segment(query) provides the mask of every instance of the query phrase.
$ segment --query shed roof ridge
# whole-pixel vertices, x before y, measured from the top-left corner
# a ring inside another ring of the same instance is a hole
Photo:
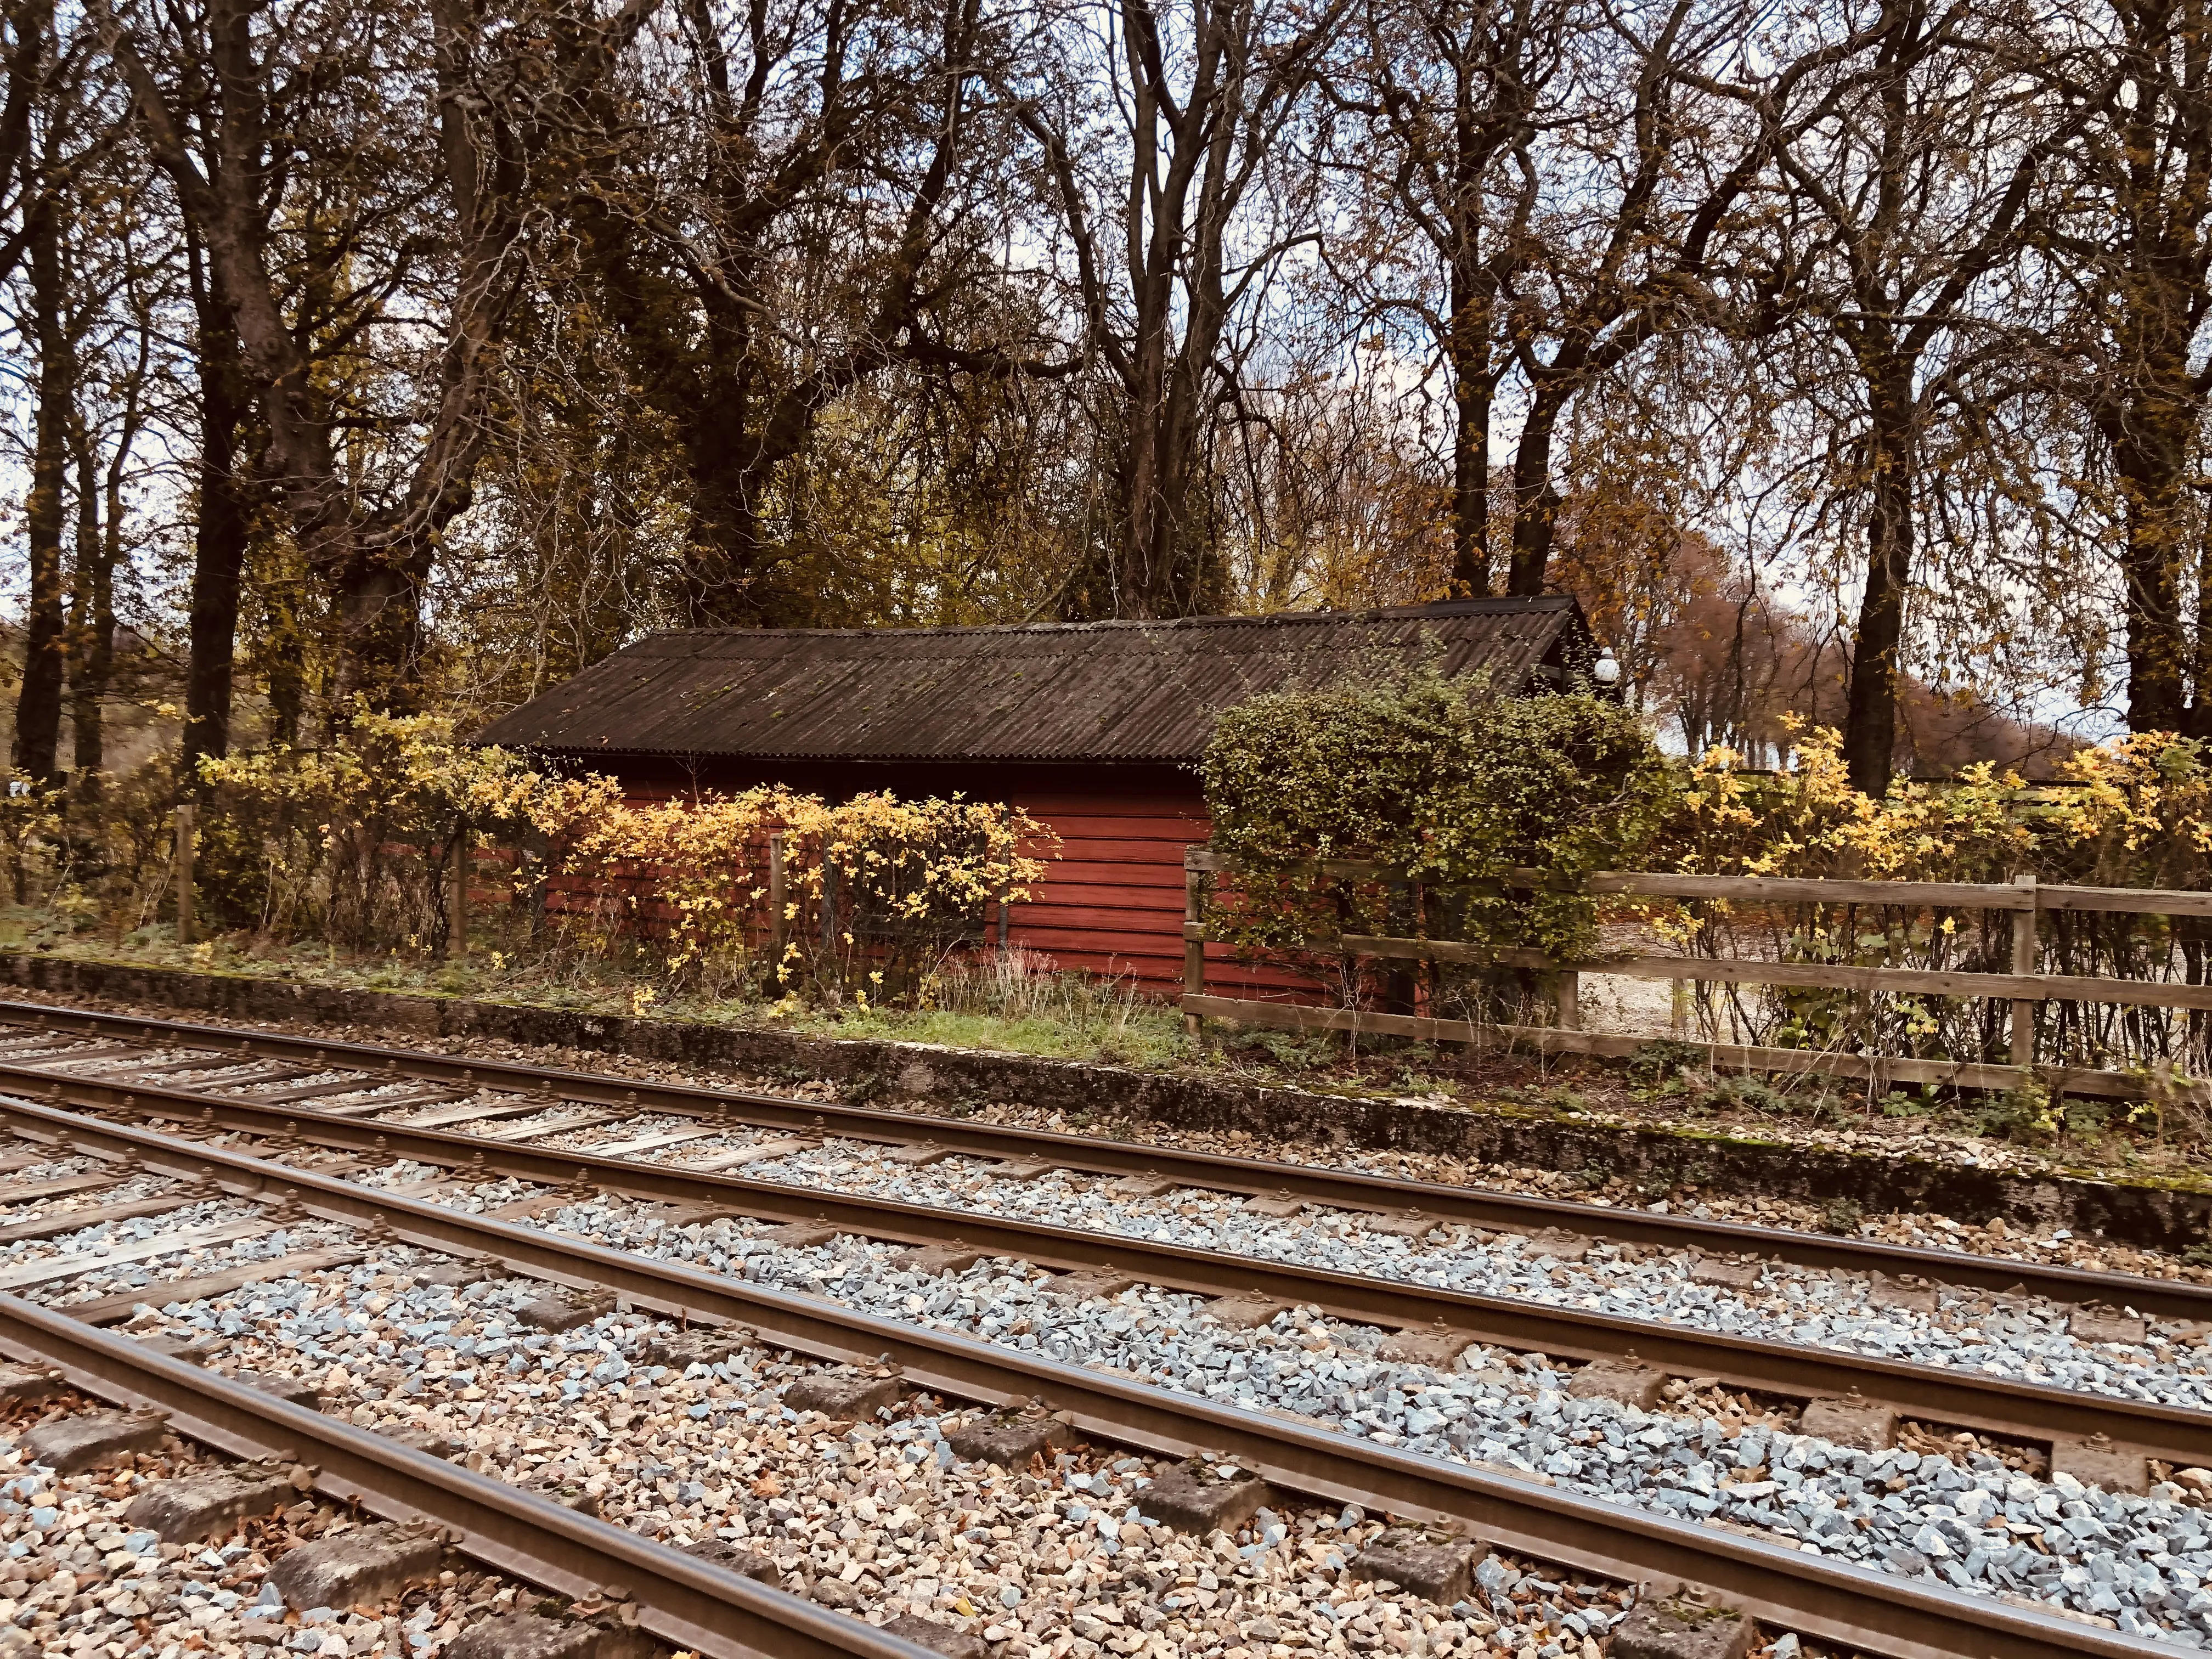
[[[886,624],[833,628],[772,628],[733,626],[663,629],[642,634],[635,643],[674,639],[702,640],[732,637],[858,638],[887,641],[908,637],[1019,634],[1066,635],[1110,631],[1173,632],[1215,628],[1309,626],[1492,614],[1511,616],[1534,611],[1564,611],[1577,603],[1571,595],[1547,594],[1538,596],[1493,596],[1484,599],[1436,601],[1413,605],[1340,610],[1286,611],[1163,618],[1108,618],[1086,621],[1037,621],[1008,623]]]

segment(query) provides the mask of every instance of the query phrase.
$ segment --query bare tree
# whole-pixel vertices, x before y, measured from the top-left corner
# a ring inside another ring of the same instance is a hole
[[[1407,228],[1425,245],[1439,283],[1374,295],[1376,310],[1413,313],[1438,346],[1449,380],[1455,419],[1449,475],[1453,592],[1482,597],[1492,590],[1492,414],[1500,386],[1516,362],[1509,301],[1517,276],[1538,252],[1534,221],[1552,180],[1540,148],[1547,130],[1568,118],[1567,70],[1575,40],[1594,21],[1578,0],[1364,0],[1349,65],[1330,82],[1334,100],[1359,121],[1352,135],[1339,135],[1341,164],[1360,179],[1359,195],[1376,205],[1354,221],[1364,238]],[[1347,288],[1357,290],[1390,271],[1371,242],[1329,250]]]
[[[1019,112],[1038,148],[1071,256],[1085,346],[1104,367],[1114,400],[1107,421],[1115,461],[1113,524],[1068,582],[1063,609],[1073,617],[1164,617],[1220,607],[1226,588],[1206,507],[1205,483],[1217,411],[1239,393],[1223,357],[1224,336],[1235,309],[1267,279],[1286,249],[1313,234],[1282,201],[1300,182],[1276,179],[1349,0],[1298,9],[1250,0],[1190,0],[1170,14],[1144,0],[1119,0],[1104,22],[1109,46],[1096,70],[1111,79],[1118,131],[1099,155],[1078,147],[1079,112],[1033,97]],[[1247,209],[1273,184],[1280,185],[1272,212],[1247,216]],[[1093,214],[1093,199],[1117,203],[1114,215]]]
[[[56,781],[64,675],[63,530],[65,520],[69,434],[75,418],[75,356],[65,320],[66,295],[59,203],[27,176],[21,187],[30,202],[26,220],[30,312],[24,331],[33,343],[38,360],[35,428],[24,520],[28,583],[23,641],[24,660],[16,708],[12,762],[15,772],[33,784],[51,785]]]
[[[2099,453],[2094,474],[2120,522],[2118,561],[2128,670],[2128,721],[2133,728],[2212,734],[2212,551],[2200,499],[2204,420],[2212,391],[2212,364],[2201,360],[2198,341],[2212,307],[2212,13],[2198,0],[2086,0],[2041,16],[2038,72],[2080,132],[2060,155],[2040,205],[2037,266],[2059,313],[2041,334],[2041,361],[2056,388],[2086,411]]]
[[[596,303],[623,343],[645,407],[668,427],[689,483],[688,534],[672,581],[678,616],[692,626],[820,621],[824,600],[800,538],[780,523],[825,410],[865,382],[901,364],[1022,370],[1018,356],[945,337],[946,319],[989,282],[975,262],[984,88],[999,70],[1005,30],[978,0],[955,0],[923,28],[879,0],[744,0],[727,14],[706,0],[683,0],[680,61],[641,60],[631,108],[603,104],[609,165],[579,215]]]
[[[100,9],[110,47],[130,83],[150,144],[204,248],[214,289],[231,314],[247,380],[266,424],[264,465],[295,537],[330,597],[336,657],[332,702],[405,700],[421,674],[420,594],[446,527],[471,503],[501,331],[517,295],[535,165],[575,124],[574,107],[658,3],[629,0],[609,19],[556,12],[526,15],[512,28],[454,0],[435,0],[413,20],[428,36],[428,80],[416,106],[432,125],[405,158],[422,163],[420,173],[381,179],[358,172],[342,186],[354,196],[352,222],[369,240],[339,244],[349,274],[320,342],[304,342],[287,313],[280,231],[288,211],[293,122],[272,118],[272,100],[325,96],[340,76],[348,92],[372,99],[412,65],[374,60],[386,33],[346,16],[310,12],[280,27],[258,0],[210,0],[198,35]],[[443,283],[430,301],[438,344],[405,417],[385,424],[411,431],[410,457],[386,487],[365,496],[338,468],[336,438],[346,412],[335,406],[316,361],[387,320],[382,305],[435,255]],[[355,134],[405,112],[357,104],[344,111]],[[286,58],[313,51],[318,72],[295,76]],[[432,216],[392,229],[396,217],[433,202]],[[325,143],[344,143],[344,124],[334,121],[319,134]],[[372,249],[383,257],[381,269],[356,270]]]
[[[2033,182],[2061,137],[2021,88],[2013,52],[2018,20],[1964,0],[1883,0],[1880,5],[1846,3],[1820,18],[1820,74],[1748,94],[1773,143],[1776,210],[1764,257],[1794,290],[1794,317],[1820,349],[1802,372],[1841,391],[1820,409],[1841,463],[1831,483],[1838,501],[1852,508],[1863,550],[1842,751],[1854,787],[1874,795],[1886,792],[1893,768],[1906,602],[1916,573],[1925,433],[1973,378],[1969,358],[1993,343],[1974,307],[1984,283],[2016,257]]]

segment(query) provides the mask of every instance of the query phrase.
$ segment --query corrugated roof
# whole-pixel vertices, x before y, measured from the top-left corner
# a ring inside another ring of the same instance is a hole
[[[479,741],[556,752],[788,759],[1182,762],[1200,756],[1221,710],[1257,692],[1322,682],[1373,658],[1411,661],[1433,648],[1447,673],[1487,668],[1519,690],[1546,662],[1577,664],[1588,654],[1588,630],[1571,598],[1458,601],[1389,611],[972,628],[824,630],[701,629],[656,634],[617,653],[485,728]]]

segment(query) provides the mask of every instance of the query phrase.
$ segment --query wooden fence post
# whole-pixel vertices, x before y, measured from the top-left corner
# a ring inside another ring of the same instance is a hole
[[[2033,975],[2037,963],[2039,906],[2014,911],[2010,970],[2016,975]],[[2034,1016],[2037,1004],[2032,1000],[2014,1000],[2011,1005],[2009,1028],[2011,1061],[2016,1067],[2032,1067],[2034,1057]],[[2012,884],[2034,892],[2038,878],[2032,874],[2013,876]]]
[[[185,801],[176,807],[175,820],[174,878],[176,909],[176,940],[180,945],[193,942],[195,926],[194,860],[196,850],[197,805]]]
[[[448,960],[465,959],[468,953],[468,890],[472,873],[471,843],[468,823],[465,817],[458,823],[451,851],[447,884],[448,908],[447,951]]]
[[[1185,994],[1189,996],[1203,995],[1205,978],[1205,948],[1202,938],[1190,937],[1187,930],[1185,947]],[[1203,872],[1186,866],[1186,925],[1203,922]],[[1203,1042],[1203,1020],[1197,1012],[1186,1011],[1184,1022],[1187,1038],[1194,1045]]]
[[[787,934],[786,913],[787,900],[786,839],[783,831],[771,831],[768,838],[768,902],[770,915],[769,941],[773,957],[772,969],[780,984],[781,979]]]
[[[836,869],[825,855],[822,864],[819,923],[822,958],[817,981],[819,986],[833,962],[839,967],[836,982],[823,985],[824,995],[833,1008],[842,1001],[842,968],[836,920]]]
[[[534,947],[544,939],[549,911],[549,902],[550,842],[544,832],[533,827],[527,830],[518,849],[518,872],[526,864],[532,885],[528,910],[529,938]]]
[[[1579,1004],[1579,974],[1576,969],[1567,969],[1559,971],[1554,977],[1555,1022],[1560,1029],[1572,1030],[1581,1030],[1581,1016]]]

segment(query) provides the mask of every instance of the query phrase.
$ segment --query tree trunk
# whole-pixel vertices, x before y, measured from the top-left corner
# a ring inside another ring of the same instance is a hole
[[[227,756],[230,740],[237,626],[251,517],[247,485],[240,472],[239,445],[249,404],[231,308],[202,269],[195,234],[188,219],[198,326],[196,355],[201,434],[197,474],[198,504],[190,605],[184,730],[180,757],[185,784],[191,787],[198,759]]]
[[[1454,435],[1452,516],[1454,550],[1451,589],[1454,597],[1487,598],[1491,592],[1489,429],[1492,402],[1486,301],[1456,302],[1447,348],[1451,360],[1455,422]],[[1469,315],[1479,305],[1480,325]]]
[[[1515,597],[1537,597],[1543,594],[1556,522],[1563,500],[1552,477],[1552,457],[1557,423],[1579,380],[1564,376],[1540,385],[1532,400],[1515,457],[1513,544],[1507,591]]]
[[[1893,365],[1871,378],[1869,514],[1864,587],[1854,644],[1841,751],[1852,787],[1872,798],[1886,795],[1891,781],[1896,739],[1898,659],[1903,632],[1905,601],[1912,568],[1914,532],[1911,498],[1913,408],[1909,371]]]
[[[12,763],[18,775],[42,786],[55,782],[64,677],[64,626],[62,538],[70,428],[74,416],[73,360],[64,320],[65,299],[57,210],[50,200],[33,208],[28,241],[34,325],[40,362],[35,428],[25,526],[28,580],[22,678],[17,707]]]
[[[2159,406],[2129,409],[2112,450],[2124,503],[2124,538],[2119,554],[2124,587],[2129,672],[2128,723],[2132,731],[2184,732],[2189,725],[2188,653],[2180,609],[2180,564],[2187,538],[2188,506],[2184,494],[2192,448],[2192,422],[2171,402],[2161,399]]]
[[[76,566],[72,590],[68,660],[73,744],[74,789],[82,799],[97,799],[105,767],[103,701],[108,693],[113,653],[112,541],[102,534],[97,455],[82,420],[71,422],[77,483]]]
[[[333,731],[345,725],[357,702],[383,711],[411,712],[419,706],[422,685],[420,599],[429,573],[430,550],[426,542],[356,558],[337,569],[332,586],[332,611],[337,639],[328,718]]]

